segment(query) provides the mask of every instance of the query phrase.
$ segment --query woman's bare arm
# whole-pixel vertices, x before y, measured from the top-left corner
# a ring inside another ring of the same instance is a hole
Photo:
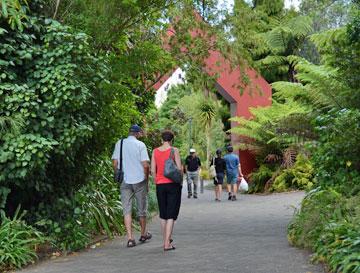
[[[181,162],[179,150],[177,148],[173,149],[175,150],[175,161],[177,168],[183,172],[183,170]]]
[[[156,175],[156,164],[155,157],[155,153],[153,150],[152,154],[151,163],[151,174],[154,179]]]

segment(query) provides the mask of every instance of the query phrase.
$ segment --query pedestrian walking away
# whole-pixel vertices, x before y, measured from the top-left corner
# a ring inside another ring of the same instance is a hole
[[[233,153],[233,147],[228,145],[227,149],[227,153],[224,157],[224,159],[226,163],[226,172],[227,182],[228,196],[228,200],[230,200],[235,201],[236,199],[237,188],[237,184],[239,177],[242,178],[243,176],[241,169],[240,161],[239,156]]]
[[[172,237],[174,226],[174,224],[178,217],[181,203],[181,196],[182,184],[171,179],[165,176],[166,163],[169,159],[174,161],[176,167],[173,168],[182,174],[182,169],[180,155],[178,149],[172,146],[172,142],[175,137],[171,131],[165,131],[161,133],[162,145],[154,150],[152,154],[151,167],[151,173],[154,178],[156,185],[156,193],[159,207],[161,228],[163,236],[163,245],[164,251],[174,250],[175,248]]]
[[[122,140],[122,150],[121,147],[121,139],[117,142],[112,156],[114,171],[116,172],[120,167],[120,150],[122,153],[122,169],[124,173],[123,181],[120,186],[121,198],[123,209],[124,221],[128,240],[127,247],[132,247],[136,246],[136,242],[134,238],[132,219],[132,206],[133,200],[135,197],[137,208],[137,212],[139,219],[141,231],[139,242],[143,243],[151,239],[152,235],[147,231],[146,222],[148,202],[148,192],[149,188],[148,181],[150,168],[148,152],[144,143],[138,140],[143,134],[141,127],[137,125],[134,125],[130,128],[128,137]]]
[[[215,166],[216,173],[216,177],[214,177],[215,193],[215,201],[221,201],[222,189],[223,182],[224,180],[226,167],[226,163],[225,161],[222,157],[222,153],[221,149],[218,149],[216,152],[217,157],[212,159],[210,166]]]
[[[190,148],[190,155],[187,156],[185,162],[187,179],[188,193],[188,198],[191,198],[192,195],[196,200],[197,196],[197,193],[199,178],[201,163],[200,159],[198,158],[196,154],[196,150],[192,148],[191,150]],[[193,185],[193,189],[192,191],[192,187]]]

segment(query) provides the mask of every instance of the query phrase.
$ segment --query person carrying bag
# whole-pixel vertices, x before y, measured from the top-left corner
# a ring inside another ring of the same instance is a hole
[[[173,133],[170,131],[164,131],[161,135],[163,144],[152,152],[151,168],[151,172],[156,184],[156,192],[158,203],[160,216],[161,228],[163,233],[164,243],[163,245],[164,251],[174,250],[175,248],[173,241],[172,235],[174,223],[178,217],[181,203],[182,175],[182,169],[179,150],[171,145],[174,137]]]
[[[165,177],[170,179],[171,180],[175,183],[182,184],[183,180],[183,176],[181,170],[178,169],[175,162],[175,158],[174,154],[175,152],[174,148],[171,147],[171,150],[169,158],[165,161],[164,175]]]

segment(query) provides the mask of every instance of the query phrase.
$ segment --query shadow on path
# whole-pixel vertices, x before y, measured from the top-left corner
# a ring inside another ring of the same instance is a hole
[[[55,260],[47,261],[20,271],[24,273],[82,273],[99,272],[103,273],[118,272],[140,273],[171,272],[191,273],[200,272],[282,273],[323,273],[324,271],[321,266],[310,264],[307,252],[289,246],[286,236],[287,225],[293,214],[293,206],[298,206],[304,195],[300,192],[269,195],[265,196],[249,195],[240,195],[237,202],[227,201],[224,193],[222,202],[213,202],[213,192],[207,191],[199,196],[199,199],[187,199],[183,190],[183,201],[178,222],[175,227],[174,241],[177,249],[166,253],[162,252],[162,245],[159,222],[157,218],[150,224],[150,229],[154,236],[150,243],[149,242],[127,250],[125,238],[119,238],[106,243],[101,247],[83,252],[78,255],[59,258]]]

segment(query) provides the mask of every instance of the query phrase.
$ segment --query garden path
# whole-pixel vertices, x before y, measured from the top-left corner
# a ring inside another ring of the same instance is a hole
[[[99,272],[104,273],[117,272],[140,273],[181,272],[186,273],[209,272],[274,273],[324,273],[322,266],[309,264],[309,253],[289,246],[286,237],[287,225],[293,214],[293,206],[297,206],[305,194],[301,192],[276,194],[263,196],[257,195],[241,195],[238,201],[227,201],[224,193],[222,203],[215,202],[211,191],[205,190],[198,200],[186,198],[185,191],[179,220],[175,228],[174,240],[177,246],[176,250],[164,253],[161,246],[161,237],[159,229],[159,222],[156,217],[150,225],[150,229],[154,234],[152,241],[131,249],[125,247],[126,241],[123,237],[107,242],[100,247],[69,256],[47,261],[20,271],[24,273],[82,273]]]

